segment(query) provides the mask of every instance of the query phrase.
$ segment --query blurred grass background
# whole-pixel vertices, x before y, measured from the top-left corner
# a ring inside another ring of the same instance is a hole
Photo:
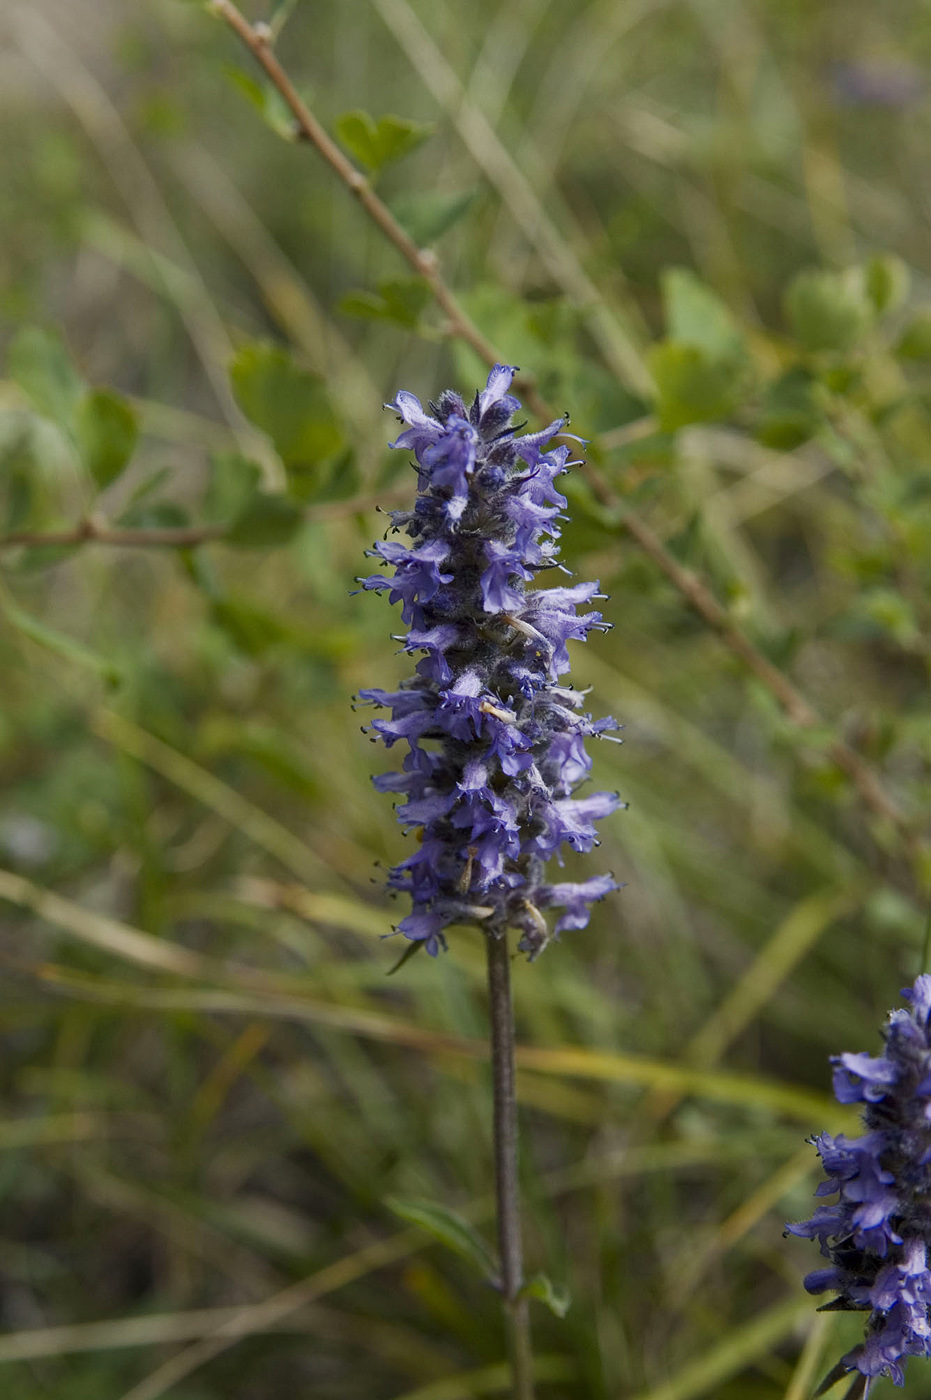
[[[489,1226],[490,1147],[481,942],[469,931],[385,981],[400,948],[378,941],[398,916],[378,885],[404,840],[368,775],[391,762],[364,738],[349,696],[404,675],[385,604],[349,593],[389,505],[412,489],[383,400],[484,380],[475,355],[450,341],[426,294],[311,150],[288,139],[287,118],[229,32],[194,3],[3,3],[0,7],[0,316],[10,351],[0,390],[0,522],[5,533],[65,530],[87,516],[143,530],[225,519],[253,470],[292,514],[195,550],[4,546],[0,555],[0,869],[4,1104],[0,1121],[0,1385],[10,1400],[279,1400],[448,1400],[505,1391],[497,1301],[463,1263],[393,1216],[386,1198],[427,1197]],[[920,835],[929,800],[928,596],[931,574],[929,9],[923,4],[779,0],[300,1],[248,14],[282,23],[277,50],[324,124],[352,141],[354,110],[430,125],[417,149],[378,173],[378,190],[418,240],[433,246],[475,320],[592,442],[589,458],[821,712],[824,727],[796,727],[577,479],[563,556],[610,591],[613,632],[576,651],[574,679],[627,725],[625,746],[596,750],[596,780],[629,800],[585,870],[612,869],[628,886],[533,967],[516,966],[529,1263],[570,1288],[566,1319],[535,1312],[541,1398],[799,1400],[858,1331],[846,1318],[818,1319],[799,1284],[813,1250],[781,1236],[783,1219],[807,1215],[816,1173],[807,1133],[852,1122],[829,1101],[828,1054],[876,1046],[880,1019],[918,969],[930,874],[925,856],[864,804],[828,753],[839,736],[866,758]],[[139,439],[126,464],[89,473],[56,408],[83,383],[111,388]],[[931,1380],[914,1366],[909,1393],[931,1396]]]

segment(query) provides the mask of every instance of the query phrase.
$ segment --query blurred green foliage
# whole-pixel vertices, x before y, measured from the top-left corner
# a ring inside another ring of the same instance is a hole
[[[198,5],[162,0],[131,10],[83,1],[11,11],[0,110],[0,293],[5,345],[0,393],[0,720],[4,1103],[0,1124],[0,1367],[11,1400],[128,1400],[161,1365],[232,1315],[310,1277],[299,1307],[249,1315],[244,1337],[163,1391],[180,1400],[270,1400],[289,1389],[324,1400],[443,1400],[505,1391],[497,1301],[476,1270],[490,1223],[489,1085],[481,1059],[452,1045],[485,1034],[481,946],[464,932],[444,959],[415,958],[385,981],[402,949],[378,941],[397,917],[378,881],[404,840],[368,775],[387,760],[360,734],[350,695],[404,674],[386,606],[351,592],[385,508],[409,500],[413,479],[380,406],[403,386],[422,395],[481,382],[485,370],[312,151],[225,28]],[[824,1370],[858,1330],[843,1317],[823,1336],[798,1283],[811,1251],[780,1236],[783,1218],[804,1216],[815,1177],[807,1133],[849,1121],[827,1101],[829,1053],[874,1047],[881,1017],[918,966],[930,871],[919,846],[931,796],[931,311],[927,238],[929,17],[921,4],[519,0],[263,6],[296,85],[416,239],[435,248],[470,315],[587,439],[591,463],[723,604],[732,623],[808,696],[824,723],[800,729],[705,625],[577,475],[564,558],[608,590],[613,633],[578,651],[575,679],[628,725],[625,747],[598,749],[596,775],[632,803],[606,830],[601,858],[628,886],[517,980],[530,1270],[543,1397],[765,1400],[785,1394],[802,1352]],[[913,845],[865,803],[830,754],[839,736],[864,758],[916,828]],[[116,531],[203,531],[203,543],[102,543]]]

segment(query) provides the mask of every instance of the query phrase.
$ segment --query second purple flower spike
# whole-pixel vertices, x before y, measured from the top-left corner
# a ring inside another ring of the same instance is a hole
[[[400,392],[392,405],[407,426],[393,446],[414,453],[419,488],[413,510],[392,512],[392,532],[405,532],[410,543],[386,541],[370,551],[393,571],[359,580],[365,589],[385,590],[402,608],[404,650],[421,655],[413,676],[398,691],[364,690],[359,698],[391,711],[391,719],[376,719],[371,727],[389,747],[401,739],[409,746],[400,771],[375,779],[378,789],[403,795],[397,818],[421,835],[416,851],[390,872],[389,885],[413,898],[413,910],[397,926],[408,939],[422,941],[431,955],[445,945],[444,930],[454,923],[478,923],[494,937],[513,927],[521,933],[519,947],[533,960],[551,938],[545,910],[559,908],[554,932],[587,925],[591,903],[619,887],[611,875],[598,875],[579,883],[548,883],[544,864],[566,847],[587,853],[598,842],[594,822],[623,805],[613,792],[574,796],[592,766],[583,741],[619,727],[613,719],[594,720],[583,711],[584,696],[562,680],[569,668],[567,642],[606,626],[599,611],[576,612],[600,596],[597,582],[538,589],[528,586],[542,570],[563,569],[558,560],[559,521],[567,501],[554,484],[569,464],[566,444],[544,450],[565,424],[559,419],[537,434],[518,436],[512,421],[520,402],[508,392],[515,369],[498,364],[468,410],[458,394],[446,390],[427,414],[412,393]]]
[[[789,1233],[818,1240],[828,1264],[807,1275],[804,1286],[812,1293],[834,1292],[838,1297],[823,1307],[830,1310],[857,1310],[867,1314],[864,1340],[837,1363],[818,1390],[819,1395],[849,1373],[854,1378],[846,1400],[865,1400],[874,1380],[885,1375],[901,1386],[908,1357],[931,1357],[931,1272],[928,1255],[931,1238],[931,976],[922,975],[902,994],[909,1006],[891,1012],[884,1032],[886,1049],[878,1058],[862,1052],[833,1056],[835,1095],[841,1104],[862,1103],[866,1133],[855,1139],[823,1133],[812,1139],[827,1173],[816,1194],[838,1196],[835,1204],[819,1206],[810,1220],[787,1226]]]

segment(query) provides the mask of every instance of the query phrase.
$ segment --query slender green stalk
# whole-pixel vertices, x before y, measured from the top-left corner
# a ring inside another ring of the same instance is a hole
[[[520,1294],[524,1284],[518,1161],[518,1122],[515,1083],[515,1040],[510,978],[510,955],[506,935],[502,932],[497,936],[492,932],[486,937],[494,1108],[493,1117],[497,1227],[501,1272],[501,1288],[508,1334],[514,1400],[534,1400],[533,1369],[528,1300]]]

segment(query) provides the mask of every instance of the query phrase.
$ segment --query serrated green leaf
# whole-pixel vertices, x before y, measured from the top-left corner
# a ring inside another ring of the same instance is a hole
[[[76,417],[85,386],[70,358],[62,340],[57,333],[36,327],[27,327],[16,334],[10,344],[7,357],[9,374],[38,411],[49,418],[70,435],[74,434]]]
[[[253,461],[235,452],[213,453],[210,458],[208,484],[203,503],[203,512],[206,519],[216,523],[230,523],[243,513],[248,503],[258,490],[262,478],[261,468]]]
[[[126,399],[111,390],[101,389],[91,391],[84,395],[79,404],[76,417],[76,434],[80,452],[98,488],[103,489],[118,477],[130,461],[138,438],[138,414]]]
[[[345,314],[364,319],[387,320],[411,329],[416,329],[423,312],[432,299],[432,292],[422,279],[405,279],[380,283],[377,292],[359,291],[347,294],[340,302],[339,309]]]
[[[336,132],[339,139],[349,152],[366,168],[375,173],[388,164],[400,160],[423,142],[433,132],[433,126],[388,114],[376,120],[363,110],[357,109],[344,114],[336,121]]]
[[[734,359],[743,352],[743,339],[730,310],[719,296],[692,272],[686,269],[673,267],[664,272],[662,278],[662,291],[668,337],[675,342],[700,349],[711,359]]]
[[[233,361],[231,375],[234,392],[242,410],[251,421],[269,435],[286,468],[299,467],[304,470],[339,451],[343,443],[343,434],[334,414],[321,378],[299,365],[283,348],[266,342],[253,342],[242,347]]]
[[[478,190],[455,193],[443,193],[434,191],[400,196],[392,202],[391,209],[397,219],[414,240],[422,246],[433,244],[463,217],[475,202]]]
[[[739,368],[732,360],[722,360],[711,356],[697,346],[667,340],[654,345],[649,352],[648,361],[658,391],[657,414],[662,431],[673,431],[691,423],[713,421],[727,417],[739,401],[741,386]]]
[[[408,1223],[416,1225],[476,1268],[483,1277],[491,1281],[497,1278],[497,1265],[489,1246],[471,1224],[458,1214],[444,1206],[427,1201],[392,1198],[385,1202],[393,1212]]]
[[[245,548],[270,547],[283,544],[289,541],[300,527],[303,519],[302,512],[297,504],[286,496],[258,491],[245,505],[224,537],[227,543]]]
[[[821,270],[808,270],[797,274],[788,287],[784,300],[786,316],[793,334],[803,348],[811,352],[826,351],[844,352],[852,349],[869,326],[875,315],[874,308],[867,295],[862,269],[852,268],[843,273]]]
[[[122,672],[114,663],[72,638],[60,632],[26,613],[5,590],[0,590],[0,607],[10,624],[18,631],[37,644],[69,661],[95,673],[110,684],[118,684],[122,679]]]
[[[565,1287],[555,1285],[545,1273],[537,1273],[526,1283],[521,1291],[523,1296],[536,1299],[541,1302],[558,1317],[562,1318],[566,1315],[571,1303],[571,1298],[568,1291]]]

